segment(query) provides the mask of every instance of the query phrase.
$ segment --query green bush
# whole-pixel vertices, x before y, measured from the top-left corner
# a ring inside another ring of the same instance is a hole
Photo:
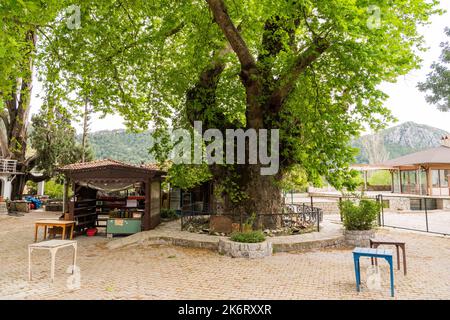
[[[58,183],[54,180],[50,180],[45,183],[45,189],[44,193],[52,199],[62,199],[63,197],[64,192],[64,188],[63,184],[60,184]]]
[[[341,214],[342,214],[344,227],[348,230],[369,230],[374,227],[380,210],[380,206],[378,202],[371,200],[365,199],[361,199],[358,204],[350,200],[345,200],[341,202],[340,206]]]
[[[263,232],[261,231],[250,231],[248,232],[236,232],[231,235],[230,238],[232,241],[246,243],[257,243],[265,241],[265,236]]]
[[[160,214],[161,218],[164,219],[170,220],[174,220],[178,218],[178,216],[175,210],[172,209],[162,208]]]

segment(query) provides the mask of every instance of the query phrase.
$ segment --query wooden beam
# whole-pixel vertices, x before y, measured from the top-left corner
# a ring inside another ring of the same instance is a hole
[[[147,180],[146,180],[144,184],[145,186],[145,205],[143,221],[143,230],[145,231],[150,230],[151,226],[151,219],[150,215],[151,205],[151,184],[150,186],[151,180],[149,179]]]

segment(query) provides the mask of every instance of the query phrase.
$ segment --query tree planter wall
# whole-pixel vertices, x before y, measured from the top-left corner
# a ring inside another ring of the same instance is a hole
[[[370,245],[369,239],[374,238],[375,234],[375,229],[370,229],[372,230],[345,230],[344,233],[346,244],[350,246],[367,247],[371,246]]]
[[[267,257],[272,255],[273,250],[272,243],[268,241],[257,243],[247,243],[235,242],[228,239],[219,239],[219,253],[236,258],[250,258],[250,259]]]

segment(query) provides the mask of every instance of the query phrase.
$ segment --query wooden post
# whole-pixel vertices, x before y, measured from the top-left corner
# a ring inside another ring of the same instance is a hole
[[[150,179],[149,179],[144,182],[145,188],[145,206],[143,224],[143,230],[145,231],[150,230],[151,226],[150,214],[151,206],[151,190]]]
[[[367,175],[367,171],[365,170],[363,171],[364,183],[364,191],[367,191],[367,187],[368,181],[367,182],[368,178]]]
[[[425,194],[429,196],[433,195],[432,190],[433,186],[432,185],[432,172],[430,168],[429,167],[426,169],[427,173],[427,194]]]
[[[64,178],[63,195],[63,214],[68,213],[68,179],[67,177]]]

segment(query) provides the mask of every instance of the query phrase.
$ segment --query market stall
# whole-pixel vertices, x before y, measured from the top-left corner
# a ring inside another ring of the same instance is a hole
[[[140,166],[128,164],[119,161],[106,159],[83,163],[71,164],[58,169],[66,176],[64,204],[64,219],[76,221],[76,231],[81,232],[97,227],[106,227],[106,233],[110,236],[117,234],[130,234],[145,230],[152,229],[158,225],[160,221],[161,195],[161,182],[164,177],[165,173],[154,165],[144,165]],[[72,188],[73,194],[69,199],[68,195],[69,183]]]

